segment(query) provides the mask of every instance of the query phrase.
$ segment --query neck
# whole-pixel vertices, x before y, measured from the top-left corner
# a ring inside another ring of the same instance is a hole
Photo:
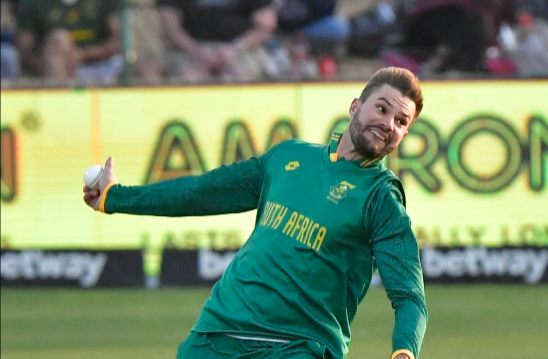
[[[366,159],[363,155],[356,151],[354,144],[352,142],[348,129],[343,133],[338,146],[336,152],[340,158],[344,158],[348,161],[362,160],[370,160],[371,162],[382,159],[382,157],[370,159]]]
[[[348,131],[345,131],[341,138],[338,146],[336,152],[340,158],[345,158],[347,161],[358,160],[364,157],[359,154],[359,153],[355,151],[355,148],[350,138]]]

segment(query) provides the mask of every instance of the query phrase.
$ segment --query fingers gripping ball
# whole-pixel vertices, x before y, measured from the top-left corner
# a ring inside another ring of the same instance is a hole
[[[91,165],[86,171],[84,175],[84,183],[91,189],[98,189],[99,187],[99,181],[104,170],[103,166],[97,165]]]

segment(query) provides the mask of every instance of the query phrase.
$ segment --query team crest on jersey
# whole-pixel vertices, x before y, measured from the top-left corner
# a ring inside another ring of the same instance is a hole
[[[333,186],[330,186],[329,196],[327,198],[335,203],[338,203],[338,201],[346,197],[349,190],[351,190],[356,187],[355,186],[346,181],[343,181]]]

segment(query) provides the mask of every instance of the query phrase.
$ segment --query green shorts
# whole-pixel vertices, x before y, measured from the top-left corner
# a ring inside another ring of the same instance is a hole
[[[326,346],[313,341],[299,339],[284,343],[256,340],[245,340],[234,338],[222,333],[202,333],[192,332],[185,342],[180,345],[178,349],[176,359],[308,359],[331,358],[327,351]]]

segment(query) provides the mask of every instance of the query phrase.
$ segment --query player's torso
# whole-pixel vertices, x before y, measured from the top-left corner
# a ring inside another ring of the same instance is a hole
[[[371,194],[376,190],[387,174],[380,163],[364,169],[348,161],[330,162],[326,147],[308,144],[292,139],[279,145],[268,159],[257,214],[256,226],[249,239],[238,252],[220,281],[215,286],[195,329],[201,331],[219,331],[268,336],[293,336],[315,340],[328,346],[337,358],[345,355],[350,338],[350,325],[356,312],[357,306],[369,286],[373,270],[373,257],[363,218],[364,208]]]
[[[383,172],[378,165],[368,168],[361,168],[345,161],[331,162],[327,155],[325,146],[319,146],[301,143],[295,143],[283,147],[269,158],[263,193],[259,204],[257,229],[267,237],[272,237],[276,241],[282,242],[291,250],[302,250],[311,251],[327,260],[337,260],[341,266],[351,268],[357,263],[349,263],[350,257],[356,257],[355,249],[366,248],[369,244],[364,231],[363,210],[367,200]],[[277,232],[275,236],[267,235],[272,231]],[[345,256],[348,251],[350,256]]]
[[[239,263],[244,267],[251,263],[243,257],[260,258],[261,278],[285,278],[276,282],[279,290],[288,293],[286,301],[299,301],[303,295],[318,296],[309,300],[329,314],[334,315],[341,321],[352,320],[356,302],[370,282],[373,269],[373,258],[370,244],[364,226],[367,219],[363,220],[364,207],[370,195],[381,182],[380,178],[387,175],[380,164],[367,168],[362,168],[350,162],[344,161],[330,162],[326,146],[309,145],[298,141],[291,141],[273,153],[268,162],[257,217],[257,224],[253,233],[238,255],[236,260],[245,259]]]
[[[282,241],[288,248],[314,251],[319,255],[328,256],[345,248],[354,248],[357,244],[357,236],[361,231],[361,214],[366,197],[361,189],[356,190],[358,177],[351,171],[338,171],[324,162],[322,150],[319,146],[304,146],[296,151],[278,151],[269,159],[263,194],[258,211],[258,229],[269,237],[268,232],[273,231],[277,232],[276,240]]]

